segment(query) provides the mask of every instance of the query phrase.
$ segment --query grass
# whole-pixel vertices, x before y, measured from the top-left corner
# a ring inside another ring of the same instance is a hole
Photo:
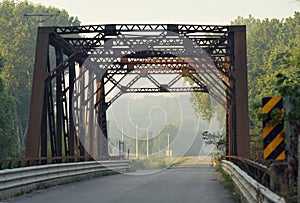
[[[18,162],[13,162],[11,168],[17,168],[24,167],[24,162],[23,164],[22,162],[20,167]],[[2,170],[6,169],[10,169],[9,164],[10,163],[3,163],[1,167]]]
[[[142,170],[152,170],[159,169],[170,168],[175,166],[181,163],[187,159],[189,157],[172,157],[154,156],[156,157],[151,157],[143,159],[137,159],[131,160],[131,171]]]
[[[239,193],[231,177],[228,173],[226,173],[222,167],[222,165],[220,161],[215,159],[216,163],[216,167],[218,171],[221,175],[224,180],[225,188],[231,192],[233,196],[236,200],[240,201]]]

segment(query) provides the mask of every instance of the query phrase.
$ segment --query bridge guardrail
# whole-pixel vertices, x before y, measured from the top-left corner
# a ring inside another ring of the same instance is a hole
[[[5,169],[0,171],[0,198],[5,198],[10,196],[21,191],[23,192],[30,191],[40,183],[44,183],[48,181],[56,180],[58,182],[77,176],[86,175],[95,173],[99,173],[108,171],[125,172],[130,166],[130,162],[127,160],[115,160],[113,161],[91,161],[87,162],[67,163],[54,164],[37,166],[31,166],[22,168],[10,169]]]
[[[114,160],[124,160],[126,156],[118,156],[100,157],[96,157],[86,156],[67,156],[65,157],[46,157],[26,158],[17,158],[2,160],[0,160],[0,170],[7,169],[19,168],[24,167],[42,165],[48,164],[65,163],[81,162],[99,160],[97,161]]]
[[[242,169],[242,170],[247,172],[250,176],[263,185],[268,188],[270,188],[271,178],[271,172],[269,168],[269,167],[253,161],[252,160],[237,156],[225,156],[226,160],[230,161]]]
[[[285,202],[284,198],[279,196],[257,181],[232,162],[223,159],[222,163],[223,169],[224,169],[226,173],[230,174],[232,179],[237,187],[241,195],[241,198],[242,202],[257,203],[257,202],[262,203],[285,203]]]

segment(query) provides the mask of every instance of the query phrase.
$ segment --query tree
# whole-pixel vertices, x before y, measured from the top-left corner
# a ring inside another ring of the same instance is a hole
[[[18,150],[17,139],[14,126],[14,108],[15,100],[8,94],[8,90],[6,86],[5,81],[1,76],[0,78],[0,131],[0,159],[5,159],[17,156],[18,154]],[[0,74],[3,70],[5,61],[1,54],[0,55]]]
[[[211,120],[214,113],[214,109],[212,108],[211,107],[211,100],[209,94],[199,93],[192,93],[190,99],[194,109],[197,116],[200,117],[200,116],[209,123]]]
[[[213,145],[217,148],[215,149],[217,153],[215,154],[220,155],[224,155],[226,148],[226,139],[225,132],[215,132],[211,133],[207,131],[205,131],[202,133],[201,134],[205,144],[208,145]]]
[[[247,31],[248,76],[249,90],[249,104],[251,144],[250,148],[253,153],[253,158],[262,160],[262,121],[258,118],[261,111],[261,101],[263,97],[273,96],[277,96],[281,94],[281,91],[278,85],[283,85],[276,82],[278,80],[277,76],[278,74],[289,75],[294,75],[296,70],[294,65],[292,65],[292,59],[296,53],[295,50],[299,47],[300,31],[300,12],[295,12],[294,16],[284,19],[266,19],[262,20],[256,19],[251,16],[247,18],[239,17],[231,23],[234,25],[246,25]]]
[[[38,21],[38,17],[23,17],[24,13],[58,13],[58,9],[51,7],[47,7],[40,5],[36,5],[26,2],[17,2],[5,0],[0,3],[0,51],[6,59],[3,70],[0,74],[6,85],[6,88],[10,97],[14,98],[15,102],[14,111],[14,117],[12,120],[16,129],[15,133],[19,134],[19,139],[23,148],[25,142],[26,128],[28,120],[30,99],[31,97],[31,87],[33,75],[33,67],[35,52],[35,44],[37,33]],[[45,22],[44,26],[55,25],[80,25],[78,18],[70,17],[65,10],[61,10],[59,16],[50,19]]]

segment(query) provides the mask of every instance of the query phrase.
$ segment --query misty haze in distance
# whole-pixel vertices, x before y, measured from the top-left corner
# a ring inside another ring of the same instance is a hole
[[[118,99],[114,103],[109,109],[107,114],[108,122],[108,133],[109,141],[113,146],[112,148],[118,149],[118,143],[122,135],[122,126],[123,124],[124,139],[126,144],[126,148],[129,148],[131,153],[135,152],[135,147],[136,125],[138,126],[138,138],[140,141],[140,154],[145,152],[145,147],[147,128],[149,129],[150,148],[154,148],[150,152],[154,153],[158,151],[157,146],[152,145],[158,145],[158,138],[161,145],[161,149],[166,148],[167,138],[167,132],[169,133],[171,138],[170,147],[173,152],[173,155],[199,155],[203,140],[202,139],[201,133],[205,131],[214,132],[219,132],[223,130],[224,123],[218,122],[215,117],[209,123],[201,118],[197,117],[190,101],[190,93],[176,94],[151,94],[127,95]],[[172,128],[171,132],[165,129],[163,128]]]

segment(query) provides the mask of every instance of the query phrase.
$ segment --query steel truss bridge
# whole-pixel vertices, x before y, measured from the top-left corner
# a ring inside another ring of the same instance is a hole
[[[76,26],[68,27],[40,27],[38,31],[30,113],[28,133],[26,143],[26,157],[64,157],[85,156],[88,150],[94,158],[106,159],[108,154],[107,147],[107,127],[106,112],[110,105],[123,94],[128,93],[163,92],[199,92],[208,93],[226,109],[226,155],[249,157],[248,97],[246,55],[246,26],[185,25],[165,24],[110,24],[108,25]],[[183,79],[189,80],[190,86],[180,86],[177,82]],[[142,87],[137,85],[139,80],[147,80],[151,85]],[[158,80],[156,75],[167,75],[172,79],[162,81]],[[51,155],[47,153],[51,150]]]

